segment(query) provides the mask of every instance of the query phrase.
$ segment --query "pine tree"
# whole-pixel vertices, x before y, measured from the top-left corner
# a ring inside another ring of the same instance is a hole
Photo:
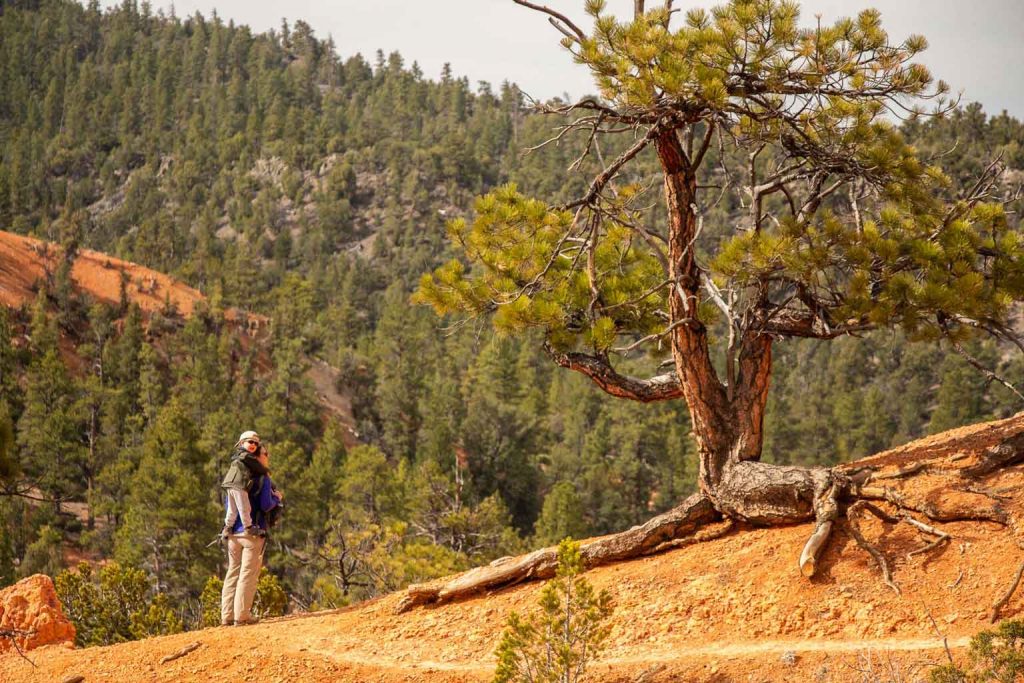
[[[141,567],[154,575],[159,589],[177,597],[190,592],[197,596],[206,578],[216,565],[216,552],[206,546],[219,529],[220,513],[211,496],[213,482],[204,482],[200,476],[207,457],[196,448],[197,430],[180,401],[172,398],[159,412],[147,430],[138,467],[132,479],[123,523],[116,533],[115,556],[122,564]]]
[[[799,5],[778,0],[733,0],[711,12],[696,8],[677,18],[669,5],[636,6],[631,19],[613,17],[602,0],[583,3],[595,26],[588,34],[564,15],[536,5],[561,30],[564,47],[590,69],[602,99],[541,107],[547,113],[567,116],[564,131],[621,140],[615,157],[598,159],[585,192],[572,198],[532,198],[511,182],[476,199],[475,214],[448,224],[457,257],[421,279],[417,299],[440,314],[472,319],[488,315],[500,334],[543,334],[542,347],[556,365],[583,374],[611,396],[643,403],[683,399],[688,407],[699,463],[699,493],[679,507],[695,523],[709,509],[717,515],[772,525],[815,519],[819,533],[809,540],[801,566],[810,575],[844,500],[858,495],[839,472],[761,462],[774,346],[784,339],[833,339],[870,330],[900,329],[913,341],[941,339],[955,348],[980,331],[1006,343],[1020,343],[1012,328],[1011,303],[1024,297],[1024,279],[1015,277],[1023,246],[1002,205],[992,202],[999,164],[987,165],[969,193],[956,195],[950,175],[923,158],[883,113],[914,99],[943,101],[949,88],[914,59],[928,46],[922,36],[890,41],[874,9],[812,30],[799,28]],[[663,202],[646,195],[647,182],[661,185]],[[622,537],[639,554],[643,540]],[[594,151],[588,142],[575,169]],[[711,184],[729,188],[716,199]],[[632,364],[646,350],[646,365]],[[663,521],[674,534],[679,521]],[[523,577],[537,568],[523,564]]]
[[[17,438],[23,470],[53,501],[56,510],[62,501],[83,492],[85,482],[82,477],[82,468],[87,456],[81,438],[82,416],[75,389],[64,364],[55,348],[49,348],[31,364],[26,374],[25,408],[17,424]]]

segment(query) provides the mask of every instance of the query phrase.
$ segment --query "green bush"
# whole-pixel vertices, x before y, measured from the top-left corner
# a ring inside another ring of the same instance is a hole
[[[1003,621],[995,630],[981,631],[972,638],[969,649],[969,662],[965,670],[951,664],[935,668],[930,673],[930,683],[1015,683],[1024,680],[1024,621]]]
[[[613,611],[611,596],[605,589],[596,594],[588,581],[580,576],[583,570],[579,544],[568,537],[559,544],[556,576],[543,588],[539,601],[540,613],[525,619],[514,612],[510,614],[496,653],[498,662],[493,683],[574,683],[584,680],[586,667],[598,657],[609,633],[609,627],[603,623]]]
[[[62,572],[55,579],[56,592],[61,601],[65,614],[76,627],[76,646],[105,645],[183,631],[183,625],[172,608],[166,595],[153,591],[145,572],[139,569],[125,567],[113,562],[101,568],[97,575],[91,565],[83,562],[76,569]]]

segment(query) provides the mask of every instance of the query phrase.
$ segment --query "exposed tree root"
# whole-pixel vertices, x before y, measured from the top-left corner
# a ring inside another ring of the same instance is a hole
[[[1004,440],[998,444],[987,449],[983,452],[977,464],[960,470],[961,476],[968,478],[980,478],[996,471],[1024,461],[1024,431]]]
[[[802,575],[812,577],[837,523],[844,520],[850,535],[877,563],[885,584],[899,595],[901,590],[893,578],[891,563],[883,551],[867,540],[859,524],[865,514],[870,514],[887,524],[907,523],[929,539],[922,546],[907,553],[907,557],[930,552],[951,539],[951,535],[927,522],[983,521],[1008,526],[1020,540],[1014,505],[1016,488],[991,488],[991,482],[978,481],[1007,467],[1024,462],[1024,431],[982,451],[975,464],[960,470],[934,459],[905,465],[894,471],[880,472],[881,467],[843,468],[804,468],[741,460],[726,467],[711,494],[696,493],[676,508],[630,530],[591,541],[580,550],[588,568],[681,547],[728,534],[736,521],[771,527],[815,520],[814,528],[801,553],[798,564]],[[395,610],[400,613],[419,605],[448,602],[484,591],[507,587],[526,580],[553,577],[557,564],[557,551],[549,547],[518,557],[505,557],[447,580],[411,586]],[[1008,591],[993,605],[992,618],[1008,603],[1024,578],[1023,563]],[[943,475],[930,489],[908,488],[906,483],[915,477]],[[958,454],[941,459],[946,464],[968,456]]]
[[[907,515],[903,515],[902,519],[922,532],[936,537],[935,539],[919,549],[911,551],[907,554],[908,558],[918,554],[922,554],[930,551],[945,542],[951,539],[950,535],[929,525],[923,523]]]
[[[806,577],[811,577],[816,573],[819,556],[823,551],[839,513],[839,497],[848,485],[848,481],[835,473],[831,473],[826,483],[819,485],[815,492],[814,508],[816,524],[815,529],[802,550],[799,560],[800,571]]]
[[[866,510],[882,519],[889,519],[887,515],[874,505],[862,500],[855,503],[847,510],[847,529],[858,545],[872,556],[878,565],[882,574],[884,583],[900,596],[901,592],[897,584],[893,581],[891,571],[885,555],[877,548],[865,539],[859,528],[858,519],[859,510]]]
[[[642,555],[651,555],[671,550],[690,546],[724,537],[734,529],[737,523],[729,518],[725,518],[720,522],[686,537],[673,539],[662,543],[649,551],[645,551]]]
[[[825,546],[833,527],[834,521],[830,520],[817,523],[814,533],[810,536],[801,553],[798,563],[802,574],[806,577],[812,577],[816,572],[818,559]]]
[[[583,562],[588,568],[652,553],[664,548],[664,544],[695,535],[705,524],[722,519],[707,498],[700,494],[693,494],[682,504],[638,527],[591,542],[580,549]],[[400,613],[418,605],[451,601],[486,590],[504,587],[529,579],[548,578],[554,575],[557,564],[557,551],[553,548],[545,548],[520,557],[499,559],[486,566],[468,571],[446,582],[411,585],[395,610]]]
[[[911,476],[926,470],[932,465],[927,461],[921,461],[893,472],[883,473],[874,473],[870,476],[872,481],[903,478]]]
[[[951,503],[943,499],[935,500],[916,500],[907,496],[902,491],[887,487],[879,487],[864,486],[856,488],[851,494],[852,500],[885,501],[900,510],[907,510],[923,514],[931,520],[939,522],[970,521],[991,521],[1005,526],[1008,522],[1008,516],[998,500],[982,493],[975,493],[977,497],[987,499],[983,506],[980,501],[970,504]]]

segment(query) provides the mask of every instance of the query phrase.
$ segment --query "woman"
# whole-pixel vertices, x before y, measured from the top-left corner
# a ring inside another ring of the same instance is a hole
[[[228,567],[223,584],[221,607],[221,626],[235,625],[239,626],[255,623],[251,610],[256,591],[264,554],[268,524],[268,513],[282,503],[283,495],[274,488],[268,471],[267,475],[258,478],[248,494],[252,515],[253,527],[246,528],[239,515],[227,538]],[[269,453],[265,445],[261,445],[257,458],[262,467],[269,470]]]

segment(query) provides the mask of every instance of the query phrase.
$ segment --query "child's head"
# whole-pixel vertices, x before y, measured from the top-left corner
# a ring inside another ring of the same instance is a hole
[[[246,431],[241,434],[236,445],[240,446],[250,454],[256,454],[260,447],[260,436],[254,431]]]

